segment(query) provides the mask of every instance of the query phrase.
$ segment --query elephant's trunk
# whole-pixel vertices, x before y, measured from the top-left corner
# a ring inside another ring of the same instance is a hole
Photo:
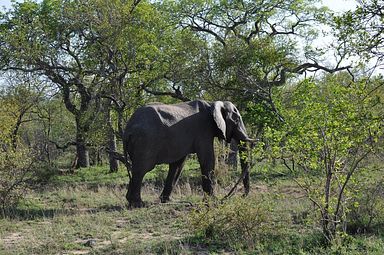
[[[250,190],[250,182],[249,173],[250,165],[248,155],[248,148],[247,144],[241,144],[240,142],[239,147],[240,160],[241,168],[241,176],[243,181],[244,189],[244,195],[247,196]],[[248,139],[253,141],[255,139],[252,139],[248,138]]]
[[[250,189],[249,170],[249,163],[247,157],[244,157],[240,156],[240,160],[241,164],[242,172],[240,177],[228,194],[223,197],[222,200],[223,201],[232,196],[237,187],[240,183],[242,181],[243,181],[244,189],[244,196],[247,196],[249,193]],[[238,145],[239,149],[239,153],[243,153],[247,151],[246,145],[244,144],[240,144]]]

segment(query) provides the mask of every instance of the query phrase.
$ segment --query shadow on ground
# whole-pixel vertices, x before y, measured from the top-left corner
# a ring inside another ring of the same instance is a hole
[[[41,209],[41,208],[6,208],[0,216],[0,219],[7,219],[28,220],[32,220],[44,218],[51,218],[62,215],[71,215],[91,213],[106,212],[120,211],[127,210],[127,206],[113,205],[105,205],[95,208],[64,208],[60,209],[56,208]]]

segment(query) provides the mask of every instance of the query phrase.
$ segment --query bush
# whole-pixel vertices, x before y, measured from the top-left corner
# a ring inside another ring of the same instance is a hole
[[[32,171],[32,167],[33,161],[28,150],[19,147],[17,150],[14,150],[9,148],[5,150],[4,149],[0,151],[0,205],[2,209],[2,214],[6,213],[6,209],[15,206],[24,193],[27,188],[26,180],[31,177],[29,173]]]
[[[190,214],[190,221],[192,228],[196,235],[204,238],[209,242],[224,243],[233,249],[245,249],[254,250],[258,242],[263,234],[270,225],[270,220],[268,204],[260,199],[240,198],[234,198],[223,203],[211,202],[200,206]]]
[[[357,195],[350,202],[351,206],[349,206],[350,210],[347,215],[347,222],[348,220],[347,229],[348,233],[357,234],[365,233],[380,232],[384,225],[384,178],[382,177],[371,183],[364,182],[365,186],[361,185]]]

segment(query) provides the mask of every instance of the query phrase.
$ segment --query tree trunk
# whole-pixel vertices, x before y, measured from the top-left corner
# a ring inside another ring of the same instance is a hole
[[[107,146],[110,152],[114,152],[117,151],[116,136],[113,128],[111,114],[110,110],[111,102],[109,99],[107,104],[105,108],[106,114],[107,134]],[[109,153],[109,160],[110,172],[117,172],[118,170],[119,164],[117,159],[115,158],[113,153]]]
[[[328,165],[327,167],[327,162],[326,160],[325,164],[327,168],[326,173],[326,179],[324,195],[325,202],[323,211],[322,220],[323,233],[328,240],[332,240],[336,230],[337,223],[335,222],[331,222],[330,209],[330,200],[331,188],[332,174],[332,170]]]
[[[113,131],[114,130],[109,129],[108,136],[108,147],[110,151],[117,151],[116,137]],[[109,153],[109,158],[110,172],[117,172],[118,170],[119,164],[117,160],[113,155],[112,153]]]
[[[84,136],[84,133],[77,129],[76,140],[76,147],[77,159],[76,168],[88,167],[90,166],[89,153]]]

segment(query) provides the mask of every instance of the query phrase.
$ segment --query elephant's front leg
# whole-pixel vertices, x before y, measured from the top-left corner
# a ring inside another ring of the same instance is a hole
[[[170,164],[169,165],[169,170],[165,183],[164,188],[160,196],[160,199],[162,203],[168,202],[170,199],[170,195],[181,173],[185,160],[186,157],[183,157],[183,158],[177,161]]]
[[[203,191],[209,195],[213,195],[213,172],[215,164],[213,146],[212,144],[212,148],[206,148],[201,152],[197,153],[198,159],[200,164],[202,177],[202,185]]]

